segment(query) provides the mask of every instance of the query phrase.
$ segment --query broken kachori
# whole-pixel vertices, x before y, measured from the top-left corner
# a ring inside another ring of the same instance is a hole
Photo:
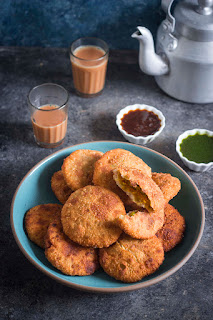
[[[137,169],[129,168],[121,166],[114,170],[113,171],[113,178],[118,186],[139,206],[146,209],[149,212],[163,210],[165,202],[162,192],[155,182],[149,176],[145,174],[141,171]]]
[[[130,205],[131,201],[127,195],[118,187],[113,178],[113,170],[119,166],[124,164],[128,168],[135,168],[139,169],[147,175],[151,177],[151,168],[140,158],[135,155],[129,151],[122,149],[114,149],[109,151],[108,151],[96,162],[94,172],[93,179],[93,183],[100,186],[104,187],[114,192],[119,196],[126,206]]]

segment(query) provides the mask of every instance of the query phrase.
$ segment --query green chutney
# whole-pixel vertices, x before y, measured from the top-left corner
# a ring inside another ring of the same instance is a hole
[[[213,161],[213,137],[211,137],[206,134],[201,134],[197,133],[194,135],[188,136],[187,138],[183,139],[180,145],[180,150],[185,157],[189,160],[193,161],[197,163],[208,163]]]

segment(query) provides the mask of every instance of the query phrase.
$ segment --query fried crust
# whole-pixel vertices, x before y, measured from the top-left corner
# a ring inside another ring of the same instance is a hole
[[[167,203],[174,197],[175,197],[181,188],[181,183],[179,179],[175,177],[174,178],[171,174],[165,173],[159,173],[153,172],[152,174],[152,178],[159,187],[161,190]]]
[[[63,273],[67,275],[76,275],[81,276],[90,275],[94,273],[98,269],[99,265],[98,258],[97,249],[89,248],[85,248],[75,243],[68,238],[63,232],[62,226],[60,221],[57,221],[50,224],[45,238],[45,255],[49,262],[55,267]]]
[[[107,274],[120,281],[129,283],[138,281],[150,274],[156,271],[163,262],[164,258],[164,252],[162,244],[160,240],[155,236],[149,239],[145,240],[139,240],[133,239],[126,235],[122,235],[117,242],[108,248],[103,248],[99,250],[99,260],[102,267]]]
[[[95,164],[93,179],[93,183],[100,186],[104,187],[116,193],[120,197],[123,202],[125,206],[130,206],[132,201],[129,198],[117,185],[113,178],[113,170],[119,166],[124,164],[128,168],[136,168],[141,170],[145,174],[151,177],[151,169],[143,160],[136,156],[132,153],[126,150],[122,149],[114,149],[105,153]]]
[[[51,188],[55,195],[58,200],[63,204],[66,202],[72,192],[72,191],[68,185],[67,185],[63,175],[63,173],[61,170],[54,173],[51,179]]]
[[[72,153],[67,157],[64,159],[62,167],[62,171],[66,182],[69,187],[74,191],[87,185],[90,185],[92,182],[94,167],[95,162],[102,157],[103,153],[99,151],[83,149],[81,150],[77,150]]]
[[[79,189],[70,195],[62,210],[61,220],[62,220],[63,229],[66,235],[72,240],[83,246],[90,247],[95,247],[99,248],[104,247],[108,247],[118,239],[122,231],[114,222],[119,215],[126,214],[126,212],[123,204],[119,197],[111,191],[99,186],[86,186],[86,187]]]
[[[175,209],[172,205],[168,204],[166,204],[164,212],[165,212],[165,218],[163,227],[156,233],[156,236],[162,241],[163,247],[165,252],[167,252],[174,248],[178,243],[180,243],[183,237],[185,229],[185,220],[183,216],[179,213],[177,209]]]
[[[121,166],[114,170],[113,171],[113,177],[116,182],[120,188],[124,190],[127,195],[131,198],[133,202],[142,207],[143,207],[150,212],[154,211],[159,212],[164,208],[165,202],[162,192],[155,182],[148,176],[141,171],[137,169],[129,168],[123,167],[125,166]]]
[[[128,214],[119,216],[116,220],[116,221],[118,225],[125,233],[129,235],[133,238],[140,239],[147,239],[153,237],[160,228],[162,228],[164,221],[164,209],[162,209],[158,212],[152,212],[150,213],[144,210],[145,211],[137,211],[129,212]]]
[[[30,209],[27,213],[25,217],[25,228],[29,238],[32,241],[42,248],[46,247],[45,246],[45,243],[44,238],[46,234],[49,225],[52,221],[57,220],[55,219],[60,220],[62,205],[56,204],[41,204],[43,205],[38,205]]]

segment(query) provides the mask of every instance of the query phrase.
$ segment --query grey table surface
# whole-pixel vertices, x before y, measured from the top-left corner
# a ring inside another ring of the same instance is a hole
[[[1,142],[0,146],[1,176],[0,196],[1,200],[0,231],[0,257],[1,261],[0,266],[0,319],[160,319],[212,319],[213,311],[212,281],[213,277],[213,244],[212,185],[213,171],[204,173],[196,173],[186,168],[177,155],[175,149],[175,142],[178,136],[187,129],[198,128],[213,129],[213,104],[200,105],[184,103],[173,99],[162,92],[155,83],[154,78],[141,73],[138,66],[136,52],[111,52],[107,75],[106,85],[102,95],[92,99],[86,99],[76,96],[73,89],[71,70],[67,49],[41,48],[14,48],[0,47],[0,101]],[[10,225],[10,207],[13,195],[19,183],[26,173],[38,162],[52,153],[65,147],[86,142],[104,140],[125,141],[117,129],[115,122],[116,113],[127,104],[143,103],[155,106],[161,110],[166,117],[166,126],[161,135],[154,141],[147,146],[161,153],[173,160],[185,170],[197,185],[203,199],[206,213],[204,233],[196,251],[186,264],[175,273],[166,279],[150,287],[130,292],[106,294],[82,292],[62,285],[37,270],[25,257],[19,249],[13,237]],[[27,94],[32,87],[45,82],[53,82],[62,85],[70,92],[68,132],[64,144],[56,149],[43,149],[37,146],[34,141],[26,99]]]

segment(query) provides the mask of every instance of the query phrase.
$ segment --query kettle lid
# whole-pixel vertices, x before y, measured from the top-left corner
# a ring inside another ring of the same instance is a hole
[[[175,23],[175,32],[180,34],[187,38],[195,41],[204,42],[213,41],[213,0],[185,0],[179,2],[176,6],[174,11]]]

